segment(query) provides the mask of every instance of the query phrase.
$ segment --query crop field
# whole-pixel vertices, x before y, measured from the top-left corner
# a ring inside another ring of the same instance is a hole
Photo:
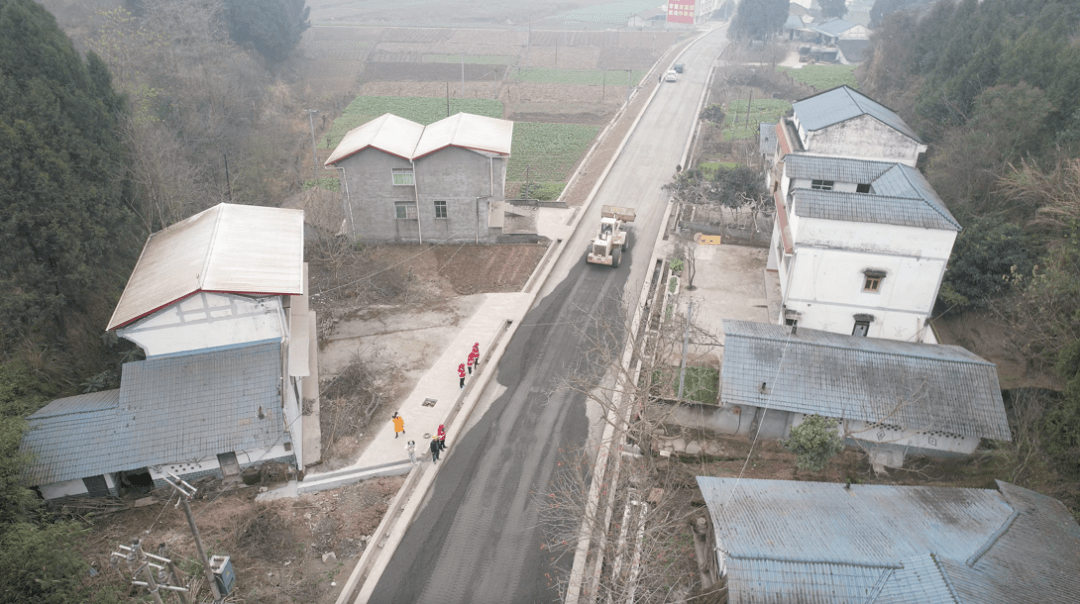
[[[616,0],[600,4],[578,8],[551,16],[546,21],[551,22],[565,21],[578,27],[594,25],[607,25],[624,26],[630,16],[658,6],[655,0]]]
[[[513,70],[511,74],[511,79],[522,82],[558,84],[628,86],[628,72],[624,70],[557,69],[534,67],[526,67]],[[640,83],[646,71],[634,70],[629,72],[631,83],[636,86]]]
[[[529,182],[563,182],[568,180],[570,172],[599,131],[599,127],[573,124],[522,122],[515,122],[514,127],[511,158],[507,170],[507,180],[511,182],[525,182],[527,167],[529,172]]]
[[[390,113],[426,125],[447,117],[447,102],[445,98],[433,97],[404,97],[360,96],[353,100],[345,110],[342,116],[335,121],[325,136],[323,142],[324,148],[334,148],[348,131],[386,113]],[[489,99],[453,99],[449,101],[451,115],[462,112],[499,118],[503,118],[503,103]]]
[[[726,114],[722,129],[722,136],[725,141],[739,140],[758,137],[759,122],[776,123],[792,106],[790,102],[776,99],[756,99],[750,102],[749,115],[748,120],[748,100],[742,99],[730,102],[725,108]]]
[[[497,55],[472,55],[427,53],[423,55],[423,61],[427,62],[450,63],[482,64],[493,65],[509,65],[514,63],[518,60],[516,56]]]
[[[783,67],[778,68],[783,72],[788,74],[793,80],[804,83],[814,88],[818,91],[823,91],[845,84],[852,88],[857,88],[857,83],[854,75],[855,65],[807,65],[798,69]]]

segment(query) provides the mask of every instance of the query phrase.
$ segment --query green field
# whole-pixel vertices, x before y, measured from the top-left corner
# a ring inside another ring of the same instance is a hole
[[[714,177],[718,169],[733,169],[743,165],[737,162],[722,162],[717,161],[713,162],[701,162],[698,166],[702,173],[704,178],[711,181]]]
[[[470,55],[450,54],[441,54],[434,53],[423,55],[423,61],[427,62],[446,63],[456,63],[460,64],[463,60],[465,64],[485,64],[506,65],[514,63],[518,57],[502,55]]]
[[[445,98],[435,97],[396,97],[360,96],[350,103],[341,117],[336,120],[320,143],[325,148],[334,148],[348,131],[384,114],[389,113],[426,125],[447,117],[447,102]],[[462,112],[498,118],[503,118],[503,106],[501,102],[488,99],[453,99],[449,100],[449,116]]]
[[[725,107],[726,115],[722,129],[724,141],[731,141],[758,137],[759,122],[776,123],[792,106],[790,102],[773,99],[754,99],[750,104],[750,110],[749,121],[747,117],[748,100],[734,100]]]
[[[683,395],[684,399],[706,404],[717,404],[719,399],[719,370],[710,367],[694,366],[686,366]],[[680,375],[680,366],[668,366],[654,371],[653,376],[654,382],[671,389],[667,391],[669,396],[674,397],[678,394]]]
[[[507,170],[507,180],[513,182],[526,182],[526,168],[529,167],[529,181],[536,183],[543,182],[564,182],[568,180],[570,171],[578,160],[584,153],[599,130],[597,126],[524,122],[515,122],[511,157]]]
[[[819,91],[827,90],[845,84],[852,88],[857,89],[857,83],[854,75],[855,65],[807,65],[798,69],[783,67],[777,68],[787,74],[794,80],[809,85]]]
[[[522,82],[560,84],[589,85],[628,86],[627,70],[605,70],[562,69],[529,67],[513,70],[512,75],[512,80]],[[632,85],[638,85],[646,72],[636,70],[629,73]]]

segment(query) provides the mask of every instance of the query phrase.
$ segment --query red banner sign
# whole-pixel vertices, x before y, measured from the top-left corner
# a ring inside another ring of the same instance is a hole
[[[693,24],[695,20],[695,4],[696,0],[669,0],[667,7],[667,22],[672,23],[676,23]]]

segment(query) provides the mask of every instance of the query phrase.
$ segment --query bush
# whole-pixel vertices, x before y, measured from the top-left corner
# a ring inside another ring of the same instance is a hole
[[[791,429],[790,438],[781,441],[784,447],[795,453],[797,457],[796,464],[798,469],[816,472],[823,470],[831,458],[843,450],[843,443],[836,429],[838,423],[835,419],[814,415],[805,418],[803,423]]]

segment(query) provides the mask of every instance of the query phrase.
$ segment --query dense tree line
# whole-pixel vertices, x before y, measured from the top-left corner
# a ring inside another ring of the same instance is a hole
[[[742,0],[738,5],[737,9],[728,32],[728,38],[733,39],[767,39],[774,35],[779,34],[787,18],[790,4],[790,0]]]
[[[1077,41],[1080,4],[1069,0],[942,0],[927,9],[920,0],[878,0],[874,7],[879,24],[873,36],[871,54],[859,73],[865,91],[899,111],[930,145],[923,167],[928,179],[966,228],[958,236],[942,290],[940,310],[992,308],[1010,320],[1018,342],[1034,366],[1055,369],[1067,385],[1063,400],[1046,413],[1047,446],[1079,472],[1074,460],[1080,458],[1080,222],[1080,45]]]

